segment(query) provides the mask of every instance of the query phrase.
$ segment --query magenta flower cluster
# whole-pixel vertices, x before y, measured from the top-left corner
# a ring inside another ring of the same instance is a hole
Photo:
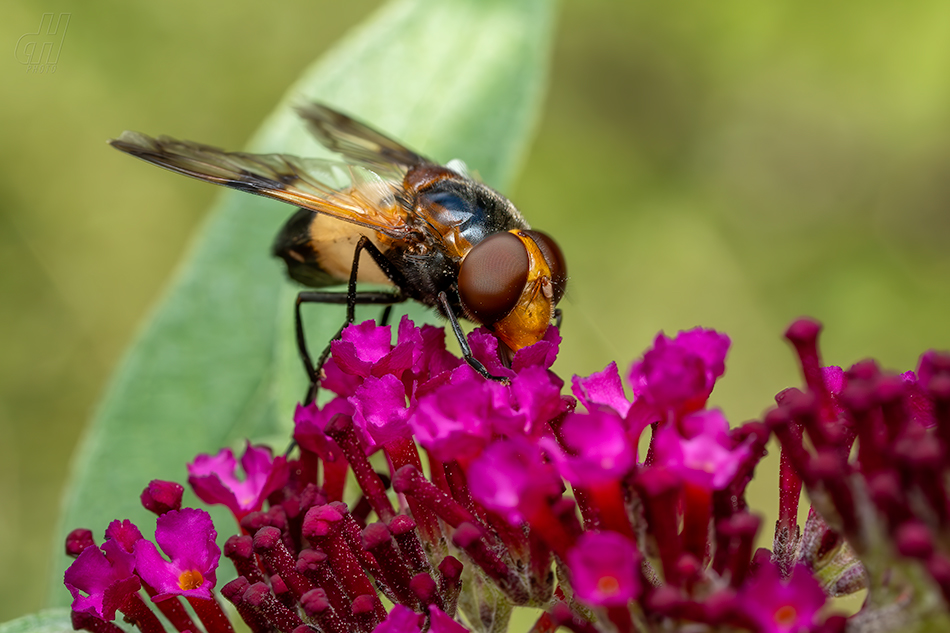
[[[395,633],[504,631],[515,606],[542,610],[531,631],[750,631],[768,633],[895,631],[946,623],[950,584],[950,501],[946,486],[950,440],[950,357],[927,352],[916,374],[891,375],[866,360],[846,371],[820,366],[815,322],[799,320],[786,333],[799,355],[807,387],[782,391],[765,419],[732,427],[722,411],[706,407],[716,381],[724,372],[729,338],[713,330],[695,329],[670,338],[662,334],[622,378],[616,363],[567,385],[551,370],[561,338],[553,326],[543,340],[503,361],[495,337],[482,328],[468,336],[474,355],[503,382],[487,381],[445,348],[444,331],[402,319],[393,342],[391,328],[370,322],[349,326],[333,344],[320,386],[331,398],[296,408],[294,438],[299,449],[290,460],[248,443],[239,465],[229,448],[189,464],[189,482],[200,500],[229,507],[241,527],[223,546],[238,575],[219,590],[254,633]],[[143,504],[158,515],[154,544],[129,522],[112,522],[100,547],[84,529],[72,533],[66,547],[76,560],[66,573],[76,629],[116,633],[116,611],[147,633],[162,633],[166,622],[181,632],[199,630],[182,598],[208,633],[232,631],[214,591],[220,553],[208,514],[181,506],[181,487],[156,480],[142,493]],[[780,513],[771,550],[754,548],[762,521],[746,505],[745,491],[773,433],[781,443]],[[869,589],[864,609],[849,617],[835,614],[830,598]],[[796,521],[802,486],[814,504],[803,531]],[[649,428],[646,455],[637,451]]]

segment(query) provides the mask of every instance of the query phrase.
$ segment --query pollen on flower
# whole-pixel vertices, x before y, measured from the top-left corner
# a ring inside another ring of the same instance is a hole
[[[776,609],[774,616],[775,623],[781,626],[788,626],[794,623],[797,618],[797,610],[793,605],[787,604]]]
[[[196,589],[200,587],[204,580],[204,579],[200,571],[196,570],[188,570],[181,573],[178,580],[179,587],[184,591]]]
[[[603,596],[608,597],[615,595],[620,591],[620,581],[614,576],[607,575],[600,578],[597,582],[597,589]]]

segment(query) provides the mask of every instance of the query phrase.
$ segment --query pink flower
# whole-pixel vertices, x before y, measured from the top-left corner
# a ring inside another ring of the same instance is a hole
[[[420,330],[405,316],[400,324],[397,345],[392,345],[391,326],[379,326],[372,320],[347,326],[342,332],[340,339],[331,343],[332,356],[323,367],[327,378],[322,382],[323,386],[343,396],[350,396],[364,379],[370,376],[379,377],[389,374],[400,380],[406,372],[419,364],[423,355],[424,342]]]
[[[353,422],[363,435],[367,443],[367,452],[378,445],[384,445],[397,439],[409,439],[413,435],[407,421],[412,410],[408,405],[404,386],[399,379],[389,373],[377,378],[369,375],[348,400],[354,409]]]
[[[727,486],[750,453],[747,445],[733,447],[730,439],[728,422],[720,410],[714,409],[696,413],[683,419],[682,424],[687,437],[682,436],[675,426],[669,425],[659,429],[654,444],[656,466],[664,466],[684,481],[709,489],[721,490]]]
[[[274,459],[268,447],[254,447],[248,441],[240,464],[246,474],[243,481],[236,477],[237,463],[230,448],[223,449],[215,456],[200,454],[188,466],[189,482],[198,497],[207,503],[226,505],[238,520],[249,513],[260,510],[266,498],[286,484],[289,474],[286,458],[281,456]]]
[[[541,340],[534,344],[517,351],[512,361],[512,367],[515,372],[519,372],[524,369],[531,366],[538,366],[548,369],[553,365],[558,355],[560,343],[562,339],[556,326],[550,325]]]
[[[125,552],[132,553],[134,548],[134,544],[143,537],[139,529],[129,520],[122,521],[114,520],[107,528],[105,532],[105,538],[108,540],[114,540]]]
[[[766,560],[758,569],[755,575],[743,585],[738,595],[738,603],[741,611],[759,625],[760,633],[796,633],[802,631],[809,631],[816,622],[816,617],[826,601],[826,597],[817,581],[803,564],[798,564],[787,582],[783,582],[777,565]]]
[[[469,630],[450,617],[434,605],[430,605],[429,609],[430,617],[430,624],[429,633],[469,633]]]
[[[645,353],[642,360],[632,366],[628,379],[636,398],[643,398],[665,419],[670,414],[679,417],[702,408],[709,396],[716,381],[725,371],[724,360],[730,344],[729,337],[712,330],[698,328],[681,332],[673,340],[661,333],[656,337],[653,348]]]
[[[159,601],[177,596],[211,599],[215,582],[220,550],[214,541],[217,535],[209,514],[199,509],[186,508],[181,510],[168,512],[158,517],[156,527],[155,540],[171,561],[166,561],[152,542],[145,539],[137,541],[134,549],[136,569],[142,580],[157,591],[152,601]]]
[[[596,606],[622,606],[639,595],[641,586],[638,569],[640,562],[640,555],[635,545],[628,539],[614,532],[586,532],[578,540],[577,544],[568,552],[567,563],[570,573],[571,585],[578,598],[588,604]]]
[[[524,418],[511,408],[509,390],[499,383],[486,380],[465,364],[454,371],[450,381],[419,398],[415,414],[409,421],[418,442],[442,461],[456,460],[464,463],[477,456],[497,431],[509,432],[524,429]]]
[[[547,504],[549,498],[561,494],[562,483],[551,465],[545,462],[538,447],[527,439],[516,437],[508,440],[500,440],[493,443],[472,463],[468,471],[469,486],[473,497],[487,508],[505,516],[511,524],[517,524],[530,519],[537,509]]]
[[[498,340],[487,328],[481,327],[475,329],[468,334],[467,338],[474,357],[481,362],[492,375],[511,378],[516,374],[511,368],[501,361]]]
[[[447,350],[445,344],[445,332],[443,328],[425,324],[418,331],[421,352],[412,368],[413,374],[418,382],[425,382],[431,378],[452,370],[463,364],[464,360],[456,356]],[[412,321],[405,317],[400,324],[398,337],[401,340],[410,338],[408,330],[415,327]]]
[[[117,540],[108,540],[100,547],[86,547],[66,572],[64,578],[65,585],[73,597],[72,611],[87,613],[109,622],[115,619],[117,609],[121,608],[128,598],[139,590],[141,586],[140,578],[134,574],[135,560],[133,555],[125,551]]]
[[[592,410],[599,405],[604,405],[614,410],[622,417],[626,417],[631,405],[625,395],[616,362],[611,362],[604,370],[594,373],[587,377],[572,376],[572,392],[588,410]]]
[[[560,428],[560,434],[568,454],[558,448],[550,438],[541,438],[541,445],[552,457],[561,475],[573,485],[588,487],[609,482],[622,480],[636,465],[636,446],[631,445],[622,420],[613,410],[602,408],[587,414],[569,413]]]
[[[487,370],[495,376],[507,377],[511,378],[524,368],[532,366],[539,366],[546,369],[551,367],[556,359],[561,338],[556,327],[550,325],[541,340],[532,345],[517,351],[511,359],[510,368],[500,360],[499,340],[485,328],[477,328],[468,335],[468,342],[476,359],[483,363]]]
[[[402,605],[396,604],[389,613],[384,621],[379,624],[373,631],[373,633],[419,633],[422,622],[423,616],[411,609]]]
[[[294,438],[301,447],[327,460],[334,461],[343,453],[335,442],[324,433],[326,427],[336,415],[352,416],[354,412],[352,404],[344,397],[336,397],[321,408],[314,401],[306,406],[297,405],[294,416],[295,427]]]
[[[564,382],[549,370],[537,365],[524,367],[514,378],[510,387],[510,394],[522,419],[522,427],[508,430],[497,428],[498,432],[508,435],[524,434],[530,437],[538,437],[550,429],[547,423],[574,406],[573,397],[560,395]]]

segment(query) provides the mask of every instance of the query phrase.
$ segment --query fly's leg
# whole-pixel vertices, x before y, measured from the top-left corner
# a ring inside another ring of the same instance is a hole
[[[439,305],[451,324],[452,329],[460,345],[463,357],[470,367],[487,379],[500,382],[504,384],[510,384],[510,378],[495,376],[488,371],[482,363],[475,358],[457,318],[452,309],[447,297],[446,293],[443,291],[438,294]]]
[[[555,326],[560,330],[562,322],[562,312],[560,308],[555,308],[554,313]]]
[[[349,292],[331,292],[303,291],[297,294],[295,309],[295,326],[297,347],[306,372],[311,384],[308,390],[304,403],[308,404],[314,400],[316,395],[316,385],[319,374],[330,353],[329,343],[314,364],[306,342],[302,319],[301,306],[306,303],[331,304],[340,305],[349,303],[350,297]],[[388,310],[394,304],[404,302],[407,298],[400,292],[359,292],[354,298],[354,305],[386,305]],[[346,321],[330,341],[339,339],[343,330],[350,322]]]
[[[392,309],[392,304],[386,306],[383,310],[381,315],[377,321],[380,326],[384,326],[388,325],[391,317]]]
[[[400,287],[401,276],[372,242],[364,235],[356,245],[347,292],[303,291],[298,294],[295,307],[295,325],[297,346],[310,383],[303,404],[309,404],[316,399],[320,372],[330,353],[332,341],[339,339],[346,326],[354,322],[356,305],[386,305],[383,314],[387,320],[392,305],[406,301],[407,297],[401,290],[376,292],[357,292],[356,286],[360,256],[363,250],[367,251],[382,271]],[[346,320],[322,352],[315,364],[306,344],[300,306],[305,303],[343,304],[347,306]]]

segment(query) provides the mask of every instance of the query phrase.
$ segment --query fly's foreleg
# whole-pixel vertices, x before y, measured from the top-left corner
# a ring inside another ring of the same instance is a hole
[[[510,379],[506,377],[501,377],[491,374],[483,364],[478,360],[474,356],[459,322],[448,300],[446,293],[443,291],[438,294],[439,305],[449,321],[456,338],[460,345],[463,357],[470,367],[487,379],[500,382],[506,384],[510,384]]]

